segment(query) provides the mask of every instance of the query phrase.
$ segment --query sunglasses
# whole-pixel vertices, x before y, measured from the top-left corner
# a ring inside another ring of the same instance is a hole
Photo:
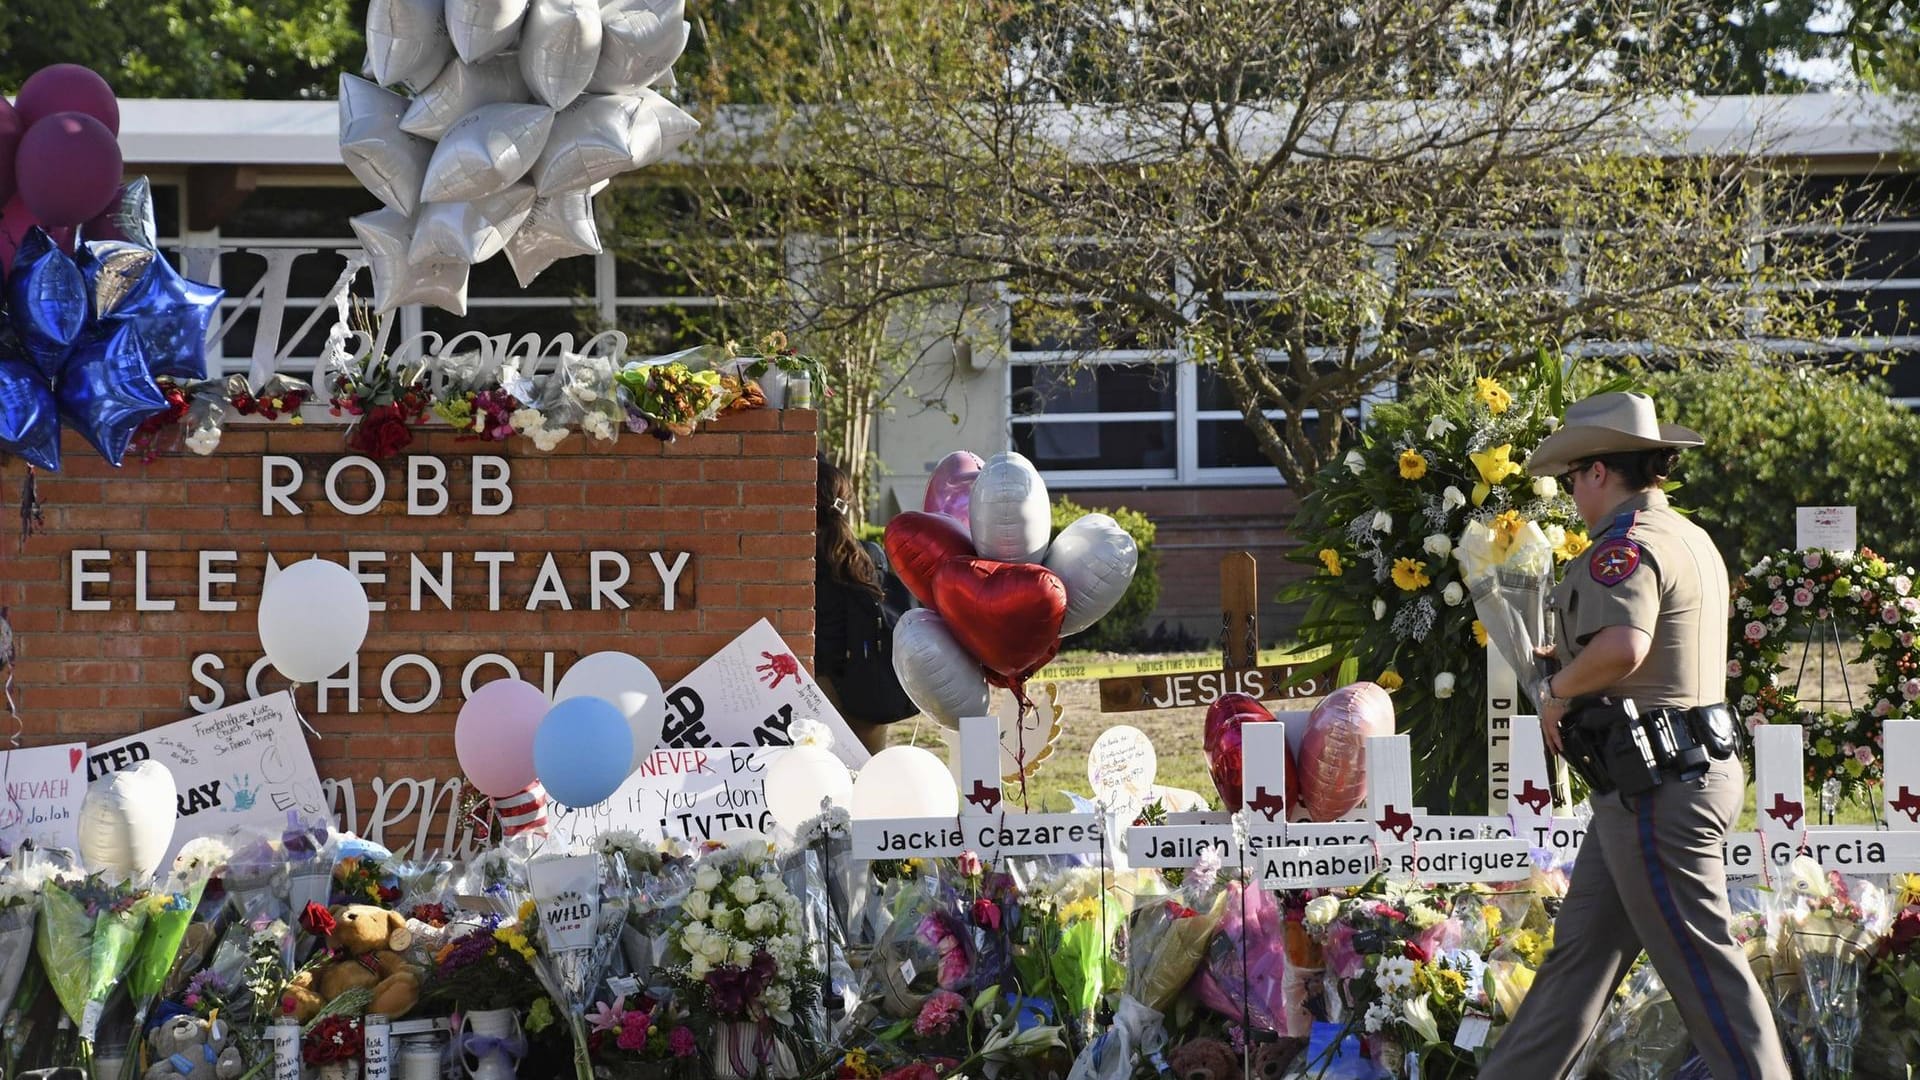
[[[1562,488],[1570,491],[1574,485],[1574,478],[1590,469],[1596,462],[1592,460],[1584,460],[1570,463],[1569,467],[1560,475],[1560,483]]]

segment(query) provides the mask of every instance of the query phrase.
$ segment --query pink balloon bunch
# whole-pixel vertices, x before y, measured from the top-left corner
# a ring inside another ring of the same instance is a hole
[[[40,225],[70,254],[73,249],[75,229],[109,210],[121,189],[122,159],[117,140],[120,118],[116,96],[104,78],[90,69],[74,64],[57,64],[39,70],[26,81],[11,104],[0,98],[0,269],[11,269],[14,253],[29,228]]]

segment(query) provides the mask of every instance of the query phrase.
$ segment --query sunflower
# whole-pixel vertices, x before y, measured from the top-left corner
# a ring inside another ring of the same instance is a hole
[[[1428,470],[1428,463],[1423,454],[1411,447],[1402,452],[1398,460],[1399,473],[1402,478],[1408,480],[1418,480],[1425,476]]]

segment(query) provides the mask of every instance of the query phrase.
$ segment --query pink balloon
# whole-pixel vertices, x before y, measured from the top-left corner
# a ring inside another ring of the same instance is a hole
[[[122,157],[115,137],[99,120],[80,112],[59,112],[31,124],[20,143],[16,170],[19,195],[42,223],[51,226],[78,226],[104,211],[112,202],[122,181]]]
[[[484,794],[494,797],[509,796],[526,788],[537,778],[533,752],[535,733],[552,704],[541,689],[519,679],[501,679],[480,686],[463,705],[455,722],[455,753],[469,781]]]
[[[30,128],[43,118],[63,112],[79,112],[95,118],[113,135],[117,136],[120,126],[120,115],[116,96],[104,78],[90,69],[77,64],[63,63],[42,68],[27,79],[16,96],[15,107],[21,115],[23,127]]]
[[[1350,812],[1365,799],[1367,778],[1365,753],[1367,737],[1394,734],[1394,709],[1388,691],[1369,681],[1344,686],[1330,694],[1311,712],[1299,759],[1301,804],[1312,820],[1333,821]]]
[[[19,142],[24,133],[25,125],[18,113],[4,98],[0,98],[0,205],[12,199],[16,189],[15,174],[15,163]]]
[[[984,464],[981,458],[969,451],[962,450],[951,453],[941,460],[932,473],[922,506],[925,512],[943,514],[959,522],[963,529],[970,530],[970,495],[974,481]]]
[[[24,201],[17,194],[0,209],[0,270],[10,271],[16,250],[25,237],[28,230],[39,223]],[[54,241],[69,255],[74,254],[75,230],[69,226],[46,229]]]

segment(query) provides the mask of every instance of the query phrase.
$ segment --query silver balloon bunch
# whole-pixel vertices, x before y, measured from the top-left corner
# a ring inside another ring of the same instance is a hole
[[[672,88],[672,67],[688,40],[683,0],[383,0],[372,0],[368,16],[368,79],[345,74],[340,87],[340,143],[344,162],[385,208],[351,220],[374,272],[375,306],[381,313],[407,303],[428,303],[464,315],[470,267],[504,251],[523,289],[558,259],[601,252],[591,199],[616,176],[657,163],[690,138],[699,124],[654,88]]]

